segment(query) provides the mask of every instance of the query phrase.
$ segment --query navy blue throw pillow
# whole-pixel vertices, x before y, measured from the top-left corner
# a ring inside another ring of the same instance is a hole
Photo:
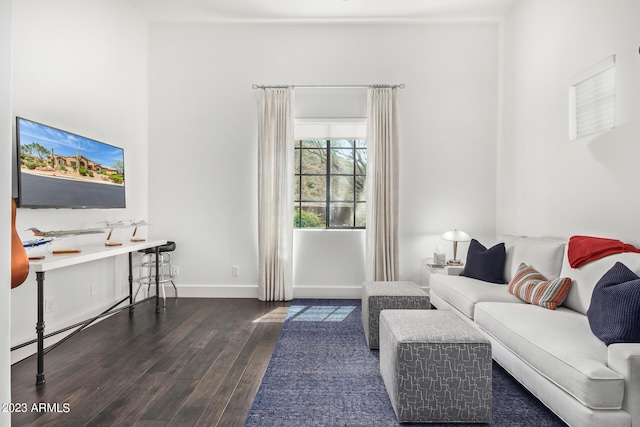
[[[589,309],[587,315],[592,332],[607,345],[615,343],[640,343],[640,277],[623,264],[618,261],[612,268],[603,275],[594,288]]]
[[[464,276],[488,282],[497,283],[505,283],[504,278],[504,267],[506,256],[505,247],[504,243],[500,243],[488,249],[476,240],[472,239],[470,243],[465,266],[461,276]]]

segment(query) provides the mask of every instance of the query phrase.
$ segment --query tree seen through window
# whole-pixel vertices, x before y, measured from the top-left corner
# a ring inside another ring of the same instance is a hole
[[[366,165],[367,159],[366,144],[365,140],[301,140],[295,142],[294,227],[299,228],[365,228],[366,222]]]

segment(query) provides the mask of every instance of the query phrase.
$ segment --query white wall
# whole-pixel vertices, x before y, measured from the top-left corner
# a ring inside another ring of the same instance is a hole
[[[22,0],[13,4],[13,115],[27,118],[121,147],[125,149],[127,208],[110,210],[18,209],[17,227],[20,231],[33,226],[46,230],[95,227],[103,220],[142,219],[148,217],[147,179],[148,173],[148,25],[125,0],[99,0],[88,2],[73,0]],[[47,331],[94,315],[111,304],[116,296],[124,293],[127,270],[125,257],[50,272],[46,275],[45,298],[54,300],[53,311],[45,315]],[[31,273],[26,282],[12,291],[12,345],[33,338],[36,319],[36,291],[35,274]],[[104,240],[104,234],[65,239],[54,242],[55,248],[74,247]],[[11,353],[14,361],[35,351],[34,346]],[[90,298],[89,283],[96,285],[97,294]],[[22,240],[33,237],[21,232]],[[114,240],[128,236],[114,235]],[[121,279],[116,287],[112,283]]]
[[[178,247],[173,261],[181,267],[178,282],[185,290],[184,295],[231,295],[256,296],[257,270],[257,170],[256,101],[252,84],[341,84],[406,83],[406,89],[401,92],[400,261],[402,279],[418,281],[420,276],[420,259],[431,254],[439,243],[451,253],[451,245],[439,240],[440,233],[457,227],[474,236],[495,236],[498,30],[496,24],[402,24],[303,25],[299,24],[222,24],[200,25],[152,24],[150,34],[150,183],[150,218],[152,235],[177,240]],[[358,287],[363,279],[361,233],[323,232],[313,235],[312,246],[297,232],[295,295],[310,295],[309,288],[335,285],[337,276],[346,279],[339,285]],[[362,93],[343,96],[338,112],[324,111],[325,115],[346,116],[358,110],[366,114],[366,97]],[[306,107],[326,97],[323,92],[306,91],[298,91],[298,116],[313,117]],[[335,265],[335,252],[352,248],[351,264]],[[232,277],[231,265],[240,266],[240,277]],[[461,244],[462,256],[467,247]]]
[[[638,53],[640,30],[637,19],[640,14],[640,2],[627,0],[600,1],[596,0],[522,0],[510,13],[505,24],[505,70],[503,135],[499,153],[498,206],[498,232],[534,235],[547,235],[567,238],[576,233],[621,239],[631,243],[639,244],[640,208],[637,185],[640,180],[638,161],[640,154],[640,57]],[[616,54],[616,130],[595,136],[568,141],[568,88],[573,76],[613,54]]]
[[[0,194],[3,194],[0,212],[0,230],[0,253],[11,254],[11,246],[9,197],[11,193],[11,144],[6,141],[11,141],[11,125],[12,121],[11,108],[11,75],[12,53],[11,44],[12,24],[11,20],[12,0],[0,0],[0,137],[5,143],[0,144],[1,149],[0,156],[2,163],[0,167]],[[10,277],[10,256],[1,256],[0,261],[0,274],[2,274],[0,289],[0,402],[4,403],[11,402],[10,355],[11,302]],[[10,425],[10,412],[0,412],[0,425]]]

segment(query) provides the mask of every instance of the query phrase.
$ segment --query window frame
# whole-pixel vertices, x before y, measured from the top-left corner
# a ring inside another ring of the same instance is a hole
[[[298,222],[294,224],[294,229],[329,230],[366,230],[366,218],[364,226],[358,226],[357,216],[358,212],[358,206],[364,206],[366,211],[366,162],[365,164],[364,173],[358,173],[357,160],[357,151],[367,153],[366,139],[360,138],[301,138],[294,141],[295,158],[299,159],[297,171],[294,166],[294,178],[298,184],[298,192],[294,192],[294,213],[296,209],[302,212],[304,203],[324,203],[325,222],[324,227],[301,227],[302,213],[298,218]],[[310,150],[325,151],[326,165],[324,173],[303,173],[302,157],[304,150]],[[324,177],[325,187],[325,200],[307,200],[303,198],[303,177],[311,177]],[[344,173],[332,172],[331,150],[349,150],[353,158],[353,173]],[[331,207],[337,204],[350,204],[353,208],[353,226],[331,226]],[[347,177],[353,179],[353,194],[351,200],[332,198],[331,183],[333,177]],[[365,183],[365,200],[358,200],[358,195],[355,184],[358,177],[364,177]],[[303,141],[323,141],[326,146],[317,148],[303,146]],[[331,144],[337,141],[351,141],[351,147],[335,146]]]
[[[572,83],[569,87],[569,140],[571,141],[595,135],[615,129],[616,91],[616,55],[610,56],[575,76]]]

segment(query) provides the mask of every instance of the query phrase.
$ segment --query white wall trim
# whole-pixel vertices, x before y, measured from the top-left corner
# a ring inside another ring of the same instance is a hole
[[[179,298],[254,298],[258,299],[258,289],[257,285],[193,285],[181,285],[177,284]],[[172,290],[167,287],[164,291],[169,292],[168,297],[174,296]]]
[[[179,298],[258,298],[258,289],[257,285],[177,285]],[[362,287],[359,285],[346,285],[344,286],[315,286],[293,287],[294,298],[329,299],[357,299],[361,298]],[[169,298],[173,297],[173,290],[168,287],[165,290]]]
[[[354,286],[347,285],[343,286],[314,286],[294,287],[294,298],[326,299],[360,299],[362,296],[362,285],[356,285]]]

